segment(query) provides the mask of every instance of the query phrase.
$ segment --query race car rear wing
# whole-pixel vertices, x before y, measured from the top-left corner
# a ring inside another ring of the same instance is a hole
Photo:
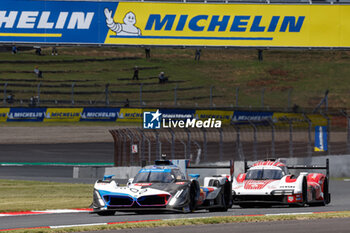
[[[308,166],[304,165],[295,165],[287,166],[288,169],[304,169],[321,170],[326,170],[326,175],[328,179],[329,177],[329,160],[327,157],[326,161],[326,165],[325,166],[315,165]]]
[[[223,164],[222,166],[218,165],[191,165],[191,163],[188,167],[187,165],[187,168],[196,169],[230,169],[230,174],[231,178],[232,178],[234,171],[234,164],[233,160],[230,160],[230,164],[225,166]]]
[[[311,166],[303,165],[293,165],[285,166],[289,169],[304,169],[321,170],[326,170],[326,175],[328,179],[329,177],[329,160],[327,157],[326,161],[326,165],[325,166],[315,165],[309,165]],[[244,172],[246,173],[249,168],[250,168],[247,163],[247,161],[244,161]]]

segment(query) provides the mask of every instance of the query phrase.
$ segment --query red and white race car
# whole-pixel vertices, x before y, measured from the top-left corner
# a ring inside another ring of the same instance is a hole
[[[307,204],[311,206],[320,205],[325,205],[330,203],[330,198],[328,178],[329,170],[329,164],[327,159],[327,166],[323,167],[319,166],[287,166],[277,160],[267,160],[253,164],[246,173],[239,174],[236,178],[233,179],[232,187],[233,191],[233,204],[238,205],[243,208],[258,206],[285,205],[294,206],[303,206]],[[287,168],[294,169],[327,169],[327,174],[302,172],[297,176],[290,174]]]

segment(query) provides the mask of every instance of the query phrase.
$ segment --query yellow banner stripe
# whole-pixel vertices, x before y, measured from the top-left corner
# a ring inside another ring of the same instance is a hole
[[[62,34],[58,33],[60,34],[53,34],[55,33],[50,34],[46,33],[0,33],[0,36],[5,37],[5,36],[20,37],[62,37]]]

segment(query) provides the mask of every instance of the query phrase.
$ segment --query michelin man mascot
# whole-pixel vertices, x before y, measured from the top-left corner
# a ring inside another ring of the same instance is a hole
[[[141,36],[141,30],[137,27],[135,26],[136,20],[135,14],[131,11],[126,14],[123,20],[124,24],[117,23],[113,21],[112,14],[112,9],[110,12],[109,9],[105,8],[104,13],[106,17],[106,22],[109,29],[113,31],[119,36],[119,35],[124,36]]]

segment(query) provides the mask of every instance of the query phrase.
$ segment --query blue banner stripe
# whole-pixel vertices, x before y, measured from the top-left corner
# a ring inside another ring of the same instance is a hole
[[[191,36],[193,37],[187,36],[123,36],[111,35],[110,38],[124,38],[133,39],[131,38],[138,39],[185,39],[204,40],[267,40],[272,41],[273,39],[273,37],[197,37]]]

